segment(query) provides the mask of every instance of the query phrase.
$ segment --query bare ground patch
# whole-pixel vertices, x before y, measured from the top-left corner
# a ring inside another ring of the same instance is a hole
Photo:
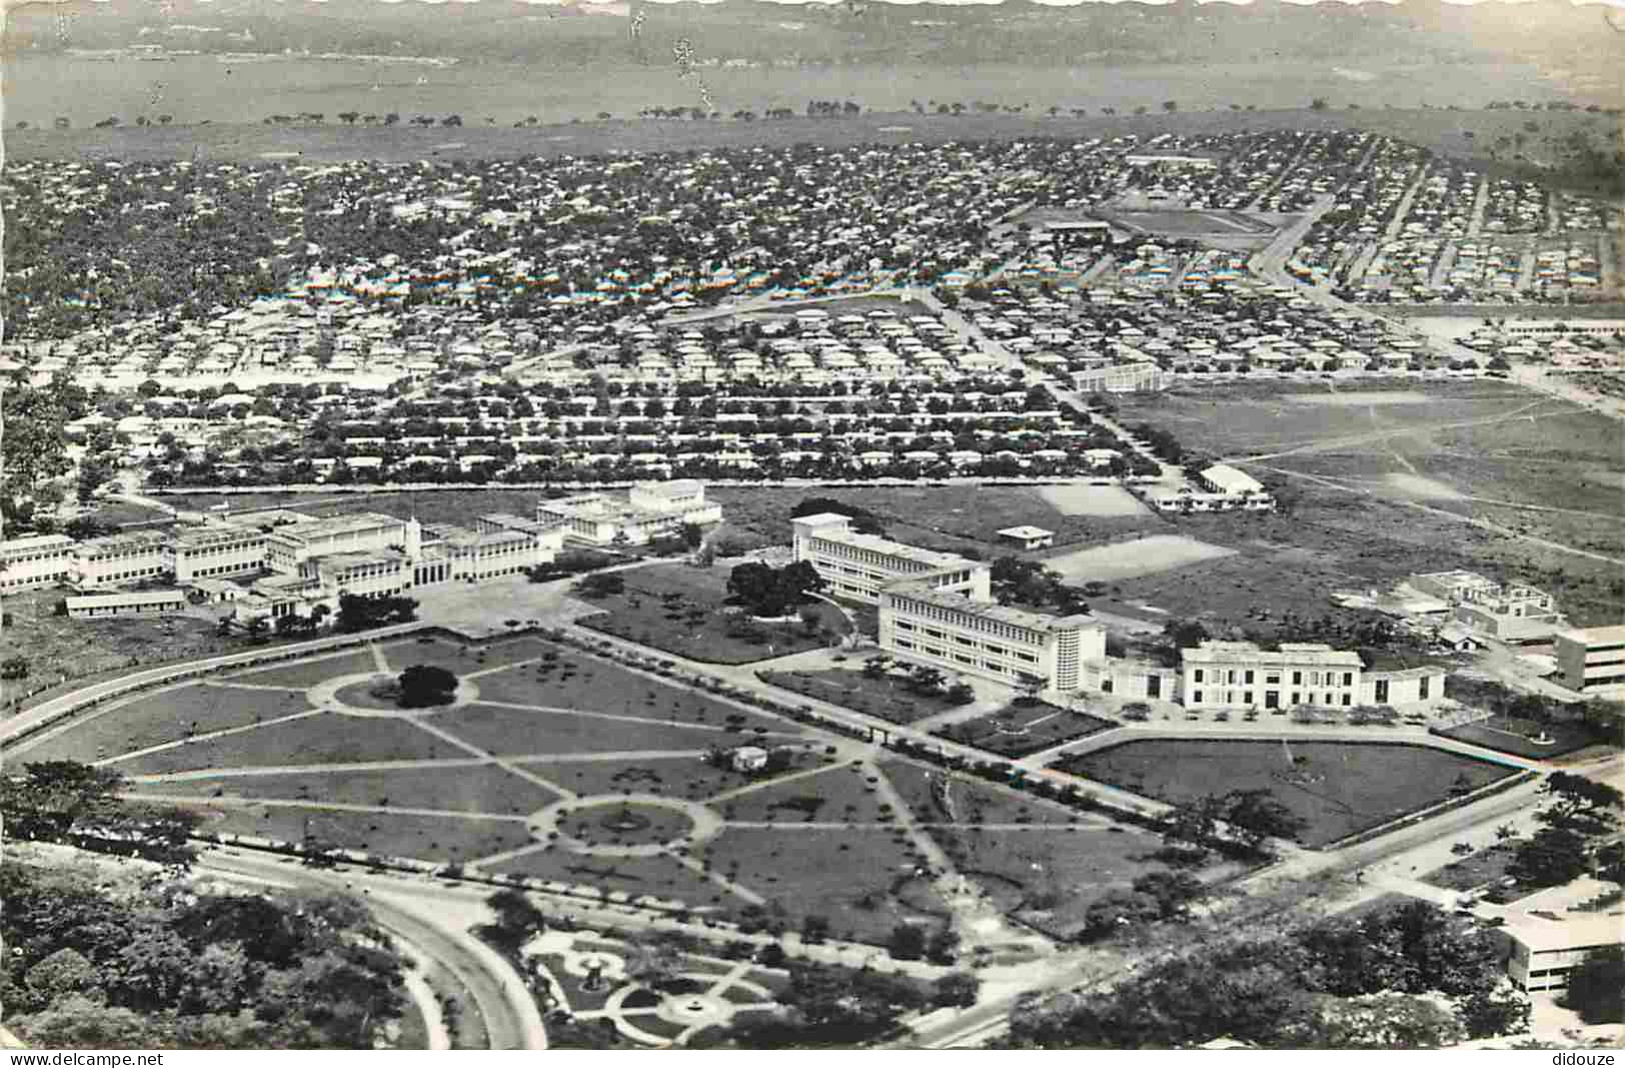
[[[1422,476],[1400,472],[1388,474],[1384,479],[1385,483],[1407,496],[1431,499],[1443,499],[1460,500],[1466,496],[1446,483]]]
[[[1063,516],[1134,516],[1150,514],[1145,506],[1119,485],[1096,486],[1092,485],[1060,485],[1039,487],[1038,495]]]
[[[1105,581],[1151,574],[1234,555],[1236,550],[1208,544],[1183,535],[1155,535],[1126,542],[1084,550],[1044,560],[1046,565],[1068,579]]]
[[[1391,391],[1347,391],[1316,393],[1292,393],[1280,398],[1290,403],[1339,406],[1422,404],[1429,403],[1429,398],[1421,392],[1395,390]]]

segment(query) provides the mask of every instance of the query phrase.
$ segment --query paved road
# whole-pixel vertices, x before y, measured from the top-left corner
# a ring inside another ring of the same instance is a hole
[[[131,691],[148,689],[170,679],[201,670],[216,671],[238,665],[246,665],[269,654],[302,654],[318,652],[355,641],[356,635],[345,634],[305,642],[261,647],[250,651],[172,664],[136,672],[82,687],[21,712],[0,724],[0,744],[74,711],[92,699],[104,700]],[[427,624],[421,621],[382,628],[366,633],[369,639],[383,639],[421,629]]]
[[[492,1049],[547,1049],[547,1040],[540,1013],[522,978],[502,958],[441,909],[437,909],[432,898],[401,886],[399,880],[360,872],[324,872],[302,866],[286,858],[270,858],[242,851],[228,849],[205,852],[196,867],[228,877],[260,884],[318,890],[359,892],[382,926],[448,969],[466,987],[484,1021]]]

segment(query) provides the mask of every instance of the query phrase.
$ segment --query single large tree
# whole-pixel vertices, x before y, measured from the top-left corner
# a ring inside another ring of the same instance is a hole
[[[449,704],[454,699],[458,683],[457,675],[439,666],[418,664],[406,668],[397,679],[398,690],[397,703],[404,708],[418,708]]]
[[[1620,993],[1625,990],[1625,949],[1614,946],[1592,951],[1584,960],[1570,971],[1568,988],[1563,997],[1563,1005],[1572,1009],[1588,1024],[1625,1022],[1625,998]]]

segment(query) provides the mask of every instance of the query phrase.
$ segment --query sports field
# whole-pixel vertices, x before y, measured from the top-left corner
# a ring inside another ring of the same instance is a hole
[[[1123,517],[1148,515],[1149,511],[1140,501],[1119,485],[1076,484],[1038,487],[1037,494],[1063,516],[1096,516]]]
[[[1107,581],[1159,573],[1233,555],[1235,550],[1208,544],[1186,535],[1154,535],[1116,544],[1087,549],[1046,559],[1045,564],[1065,578],[1080,581]]]

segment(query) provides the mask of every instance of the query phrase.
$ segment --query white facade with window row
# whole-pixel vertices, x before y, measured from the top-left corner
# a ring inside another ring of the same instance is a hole
[[[233,527],[208,527],[184,532],[169,539],[162,548],[165,568],[178,583],[227,576],[254,574],[265,568],[268,549],[267,536],[256,528]]]
[[[92,590],[156,578],[165,572],[163,551],[168,535],[157,531],[140,531],[86,540],[75,545],[67,581],[79,590]]]
[[[12,591],[54,584],[65,581],[70,569],[75,542],[65,535],[36,535],[0,542],[0,591]]]

